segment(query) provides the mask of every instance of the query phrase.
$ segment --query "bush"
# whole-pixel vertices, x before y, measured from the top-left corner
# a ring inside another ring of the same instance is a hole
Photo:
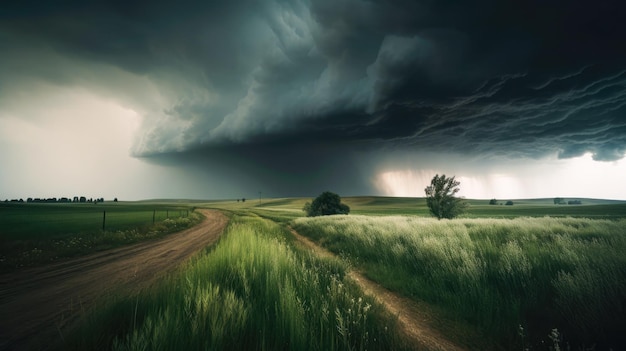
[[[308,202],[304,205],[303,210],[307,215],[309,217],[328,215],[341,214],[347,214],[351,211],[348,205],[342,204],[340,196],[332,192],[326,191],[320,195],[310,203]]]

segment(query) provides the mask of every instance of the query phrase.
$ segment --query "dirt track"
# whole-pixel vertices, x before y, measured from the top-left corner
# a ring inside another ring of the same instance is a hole
[[[433,317],[424,311],[416,302],[398,295],[370,280],[358,272],[352,270],[347,273],[363,290],[367,294],[375,298],[381,303],[394,315],[398,316],[398,321],[404,335],[414,345],[415,349],[420,349],[449,351],[461,351],[465,349],[447,338],[436,329],[434,327]],[[312,241],[291,229],[292,233],[301,244],[313,251],[320,256],[335,256],[331,252],[319,246]]]
[[[99,297],[120,289],[129,291],[141,289],[165,272],[169,271],[198,251],[217,240],[229,220],[218,211],[198,210],[207,217],[203,222],[194,227],[161,239],[96,253],[91,255],[51,265],[0,276],[0,350],[13,350],[40,349],[60,339],[63,329],[69,325]]]

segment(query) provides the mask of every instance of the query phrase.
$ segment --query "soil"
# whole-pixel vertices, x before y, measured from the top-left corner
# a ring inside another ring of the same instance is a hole
[[[153,282],[165,273],[170,271],[199,251],[217,241],[228,221],[227,217],[217,211],[205,210],[198,210],[207,217],[198,225],[183,231],[169,235],[164,238],[100,252],[86,256],[45,266],[2,275],[0,281],[0,350],[15,350],[46,349],[62,340],[64,332],[86,311],[99,299],[114,292],[131,292],[140,290]]]
[[[388,311],[397,317],[401,332],[415,349],[455,351],[467,350],[465,348],[451,340],[440,332],[437,326],[442,325],[442,321],[435,315],[430,310],[427,306],[422,306],[417,302],[399,295],[368,279],[361,273],[351,269],[348,273],[349,277],[357,283],[365,293],[373,297],[387,308]],[[335,256],[334,254],[291,229],[292,233],[301,244],[321,256],[326,257]]]

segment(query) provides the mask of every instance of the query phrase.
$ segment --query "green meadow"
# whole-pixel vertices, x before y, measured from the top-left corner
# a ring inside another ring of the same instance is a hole
[[[560,346],[575,349],[593,347],[618,349],[626,345],[623,332],[626,328],[626,234],[626,203],[617,201],[582,199],[582,205],[554,205],[553,199],[514,200],[514,205],[489,205],[487,200],[471,200],[468,212],[458,219],[438,221],[429,216],[424,199],[405,198],[349,197],[342,200],[352,208],[351,215],[304,218],[300,209],[308,199],[277,199],[241,204],[222,202],[220,207],[245,209],[272,220],[285,223],[345,259],[376,282],[403,295],[432,306],[447,317],[473,329],[469,331],[490,340],[496,349],[522,348],[539,349]]]
[[[321,259],[305,251],[297,250],[289,244],[291,237],[287,229],[272,221],[250,214],[231,214],[231,220],[225,234],[215,246],[206,250],[178,271],[168,276],[151,289],[134,296],[121,296],[111,301],[86,318],[78,330],[68,337],[63,349],[164,350],[368,350],[408,350],[396,332],[394,317],[387,314],[379,303],[364,295],[346,276],[346,264],[338,259]]]
[[[318,218],[302,218],[294,221],[293,227],[335,253],[348,257],[371,278],[394,291],[435,306],[449,317],[476,326],[479,332],[494,339],[496,343],[509,350],[519,345],[538,347],[552,329],[557,329],[565,342],[578,346],[598,344],[616,349],[624,342],[626,278],[626,219],[604,220],[577,218],[523,217],[512,219],[464,219],[448,220],[403,216],[384,216],[378,217],[353,215]],[[519,329],[524,329],[524,341]]]
[[[134,202],[130,203],[117,203],[109,202],[96,204],[89,203],[69,204],[64,203],[44,204],[32,203],[26,204],[0,203],[0,232],[3,239],[34,239],[65,236],[87,231],[102,230],[103,220],[103,213],[106,212],[105,225],[105,230],[121,230],[153,223],[153,215],[155,221],[161,221],[167,218],[177,218],[187,215],[190,208],[186,206],[175,206],[169,204]]]
[[[0,203],[0,271],[8,271],[25,266],[39,265],[60,259],[85,254],[162,236],[194,225],[200,221],[200,215],[192,211],[193,206],[170,203],[146,202],[112,203],[47,204],[31,203],[24,204],[10,203]]]
[[[514,200],[514,206],[488,205],[488,200],[470,200],[469,211],[461,218],[439,221],[429,216],[424,198],[349,197],[342,200],[351,207],[351,215],[306,218],[301,209],[310,198],[291,198],[238,201],[162,201],[80,206],[34,206],[31,213],[12,204],[0,208],[0,228],[22,227],[3,237],[3,245],[22,235],[33,240],[83,238],[104,234],[99,226],[85,230],[106,211],[113,218],[118,205],[121,226],[110,233],[143,232],[133,240],[146,240],[154,230],[151,219],[156,212],[156,227],[161,223],[181,223],[160,231],[160,235],[194,224],[199,220],[192,207],[220,209],[231,218],[222,239],[150,288],[130,296],[118,293],[83,316],[78,327],[65,336],[61,349],[114,349],[118,350],[183,349],[401,350],[410,348],[397,332],[395,317],[388,314],[382,305],[363,293],[347,276],[347,269],[357,269],[381,285],[441,315],[442,331],[471,348],[535,350],[623,349],[626,344],[626,254],[626,202],[582,199],[582,205],[553,205],[552,199]],[[295,245],[289,226],[338,255],[336,259],[319,258]],[[58,218],[60,224],[46,233],[27,227],[28,220],[17,221],[21,218]]]
[[[547,199],[536,199],[512,200],[515,205],[489,205],[489,200],[478,200],[468,199],[469,206],[467,212],[461,218],[505,218],[528,217],[567,217],[605,219],[616,219],[626,217],[626,201],[590,199],[581,199],[582,205],[553,205],[553,198]],[[351,214],[374,216],[399,215],[430,217],[425,198],[369,197],[344,197],[341,201],[350,206]],[[303,216],[302,208],[307,201],[311,202],[312,198],[279,198],[275,199],[249,200],[243,203],[230,200],[203,202],[198,203],[199,206],[221,209],[238,210],[245,209],[282,221],[287,221]],[[497,202],[505,204],[507,200],[502,200]]]

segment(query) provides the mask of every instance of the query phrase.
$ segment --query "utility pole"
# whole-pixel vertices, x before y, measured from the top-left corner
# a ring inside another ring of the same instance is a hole
[[[259,191],[259,203],[261,203],[261,197],[262,193],[263,192]]]

